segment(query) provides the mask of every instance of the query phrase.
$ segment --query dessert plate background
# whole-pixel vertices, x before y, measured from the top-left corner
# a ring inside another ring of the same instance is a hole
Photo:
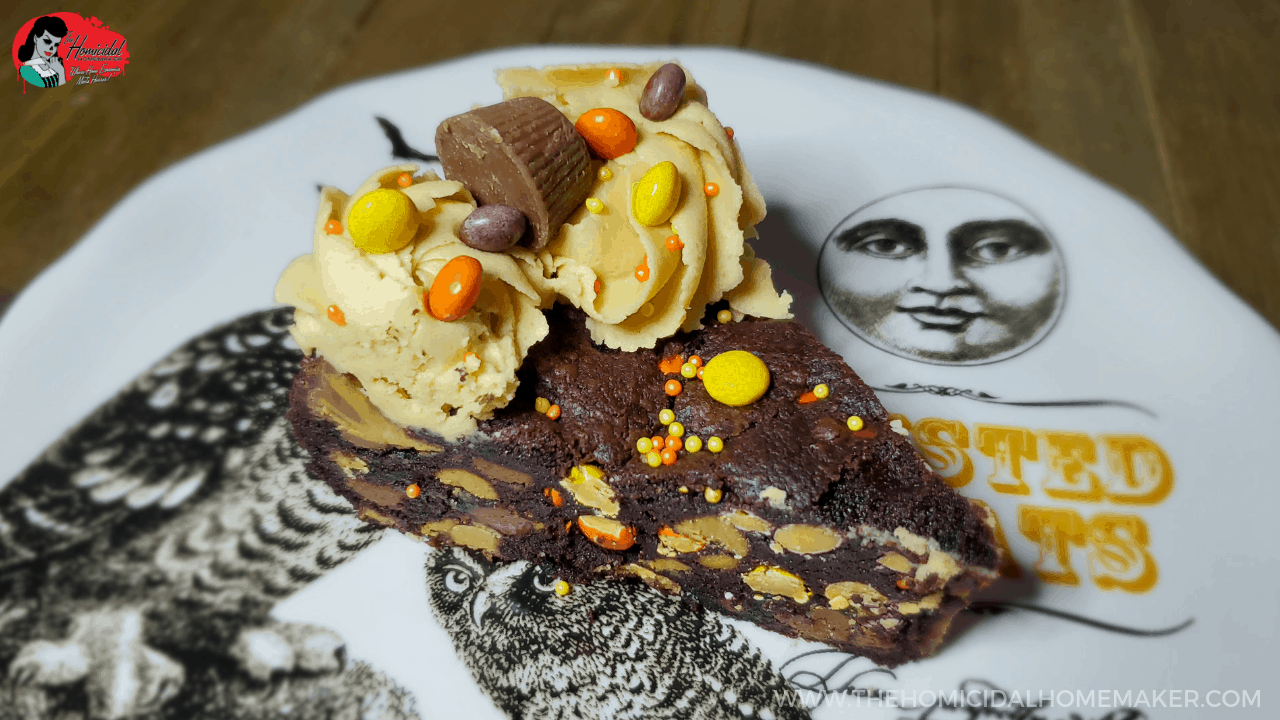
[[[922,707],[955,689],[999,688],[1057,703],[1036,712],[1042,717],[1261,717],[1270,711],[1280,559],[1269,527],[1280,495],[1267,452],[1280,428],[1280,336],[1198,265],[1140,206],[983,116],[935,98],[798,63],[722,49],[538,47],[490,53],[364,82],[334,91],[261,128],[195,155],[143,183],[14,301],[0,330],[0,487],[80,418],[173,348],[216,324],[271,305],[276,277],[292,258],[309,250],[318,183],[349,189],[392,159],[375,115],[397,124],[409,145],[429,153],[436,124],[450,114],[501,99],[491,72],[510,65],[679,59],[707,91],[711,106],[735,135],[770,206],[756,251],[774,265],[776,283],[796,296],[795,314],[881,392],[885,406],[931,436],[921,441],[964,493],[994,507],[1021,573],[989,598],[1071,614],[1093,624],[1020,608],[984,618],[956,636],[935,659],[859,676],[871,664],[828,653],[798,657],[819,647],[739,625],[795,681],[829,691],[814,717],[943,717],[956,710]],[[424,716],[463,704],[480,717],[499,717],[463,668],[426,606],[421,545],[391,536],[276,607],[276,616],[327,625],[344,635],[351,657],[367,661],[413,692]],[[859,257],[823,244],[829,234],[878,217],[894,217],[930,230],[934,264],[903,280],[917,298],[953,294],[951,314],[896,313],[891,277],[919,247],[888,242]],[[886,261],[881,318],[841,318],[819,292],[819,256],[826,289],[848,276],[840,262]],[[1039,231],[1049,245],[981,247],[938,239],[958,222],[1015,217]],[[855,699],[857,688],[891,692],[908,710]],[[967,346],[953,340],[988,321]],[[937,290],[931,281],[968,290]],[[981,275],[996,264],[1009,272]]]

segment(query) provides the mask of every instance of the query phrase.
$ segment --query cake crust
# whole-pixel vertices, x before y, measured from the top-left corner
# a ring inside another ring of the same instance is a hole
[[[650,350],[623,353],[592,344],[581,311],[559,305],[547,313],[550,334],[532,349],[520,371],[516,398],[470,436],[454,443],[389,422],[363,396],[356,384],[319,357],[307,357],[293,387],[290,415],[296,437],[311,454],[310,471],[352,502],[364,518],[434,542],[462,545],[502,559],[552,563],[571,584],[610,576],[632,578],[783,633],[828,643],[890,666],[931,654],[971,592],[994,579],[999,557],[988,511],[960,496],[930,469],[907,438],[895,431],[883,406],[844,361],[797,322],[748,319],[676,335]],[[711,398],[700,382],[664,372],[673,356],[710,358],[730,350],[747,350],[763,360],[773,376],[765,396],[746,407],[728,407]],[[638,439],[660,434],[659,411],[670,408],[688,436],[723,438],[724,451],[681,452],[673,465],[648,466],[635,446]],[[801,404],[796,399],[820,382],[831,388],[827,399]],[[557,420],[535,410],[538,397],[560,407]],[[678,396],[664,393],[664,383],[675,376],[685,382]],[[844,423],[853,414],[864,422],[857,432]]]

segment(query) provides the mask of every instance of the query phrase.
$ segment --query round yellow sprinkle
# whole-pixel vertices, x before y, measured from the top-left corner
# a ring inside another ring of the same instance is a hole
[[[613,178],[613,173],[611,169],[607,167],[603,166],[598,169],[598,176],[600,180],[605,181],[609,180]]]
[[[770,373],[765,363],[752,353],[741,350],[732,350],[718,355],[707,362],[704,367],[702,380],[707,393],[714,399],[728,406],[745,406],[758,400],[765,394],[770,382]]]
[[[689,492],[687,486],[682,486],[679,488],[679,492],[683,494],[687,494]]]
[[[733,317],[731,311],[726,309],[718,311],[716,318],[718,322],[722,324],[726,324],[732,321]]]
[[[720,502],[722,498],[722,490],[707,487],[704,492],[704,496],[707,502],[712,504],[716,504]]]
[[[592,197],[585,200],[585,205],[590,212],[597,214],[603,212],[604,208],[603,202],[597,198]]]
[[[647,437],[643,437],[636,441],[636,447],[637,451],[643,454],[647,454],[653,449],[653,445],[651,439]]]
[[[538,397],[535,401],[535,409],[539,414],[544,414],[550,409],[551,404],[549,400],[543,397]]]
[[[417,211],[411,200],[402,191],[384,188],[372,191],[360,197],[353,205],[347,219],[347,229],[355,245],[367,253],[378,254],[394,252],[403,248],[411,242],[418,225]]]
[[[859,416],[853,415],[848,418],[847,423],[848,428],[852,431],[858,431],[862,429],[864,425],[863,421]]]
[[[698,367],[690,363],[684,363],[680,369],[680,374],[684,377],[690,379],[694,378],[697,375]]]
[[[826,399],[829,395],[829,387],[825,384],[819,384],[814,387],[813,392],[816,397],[820,399]]]
[[[723,440],[717,436],[711,436],[706,442],[706,446],[709,451],[713,453],[718,453],[722,451],[724,447]]]
[[[684,442],[684,447],[687,452],[694,453],[699,452],[703,446],[702,440],[696,436],[689,436]]]
[[[645,455],[645,460],[648,465],[655,468],[662,465],[662,459],[660,453],[651,450]]]
[[[670,409],[664,409],[659,412],[658,419],[664,425],[670,425],[675,419],[675,413]]]
[[[682,424],[678,422],[673,422],[668,425],[668,434],[672,437],[680,437],[684,435],[685,430]]]
[[[563,597],[567,595],[571,592],[571,586],[567,581],[561,580],[554,585],[554,592],[559,596]]]

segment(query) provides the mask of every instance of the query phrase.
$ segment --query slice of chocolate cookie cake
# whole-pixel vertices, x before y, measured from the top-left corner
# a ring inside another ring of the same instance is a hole
[[[514,69],[498,73],[508,100],[446,119],[435,137],[447,180],[408,164],[381,170],[351,194],[325,187],[314,226],[314,252],[291,263],[277,286],[277,298],[297,308],[292,333],[307,356],[292,392],[291,421],[317,475],[350,500],[365,518],[431,541],[554,566],[562,596],[575,584],[604,577],[650,585],[784,633],[822,641],[890,665],[930,654],[969,594],[995,577],[997,555],[989,513],[953,492],[927,465],[854,372],[790,316],[790,295],[775,290],[769,266],[750,247],[764,204],[729,130],[706,108],[706,95],[674,64]]]
[[[558,306],[548,313],[550,332],[525,358],[515,399],[465,440],[454,443],[395,425],[368,403],[356,382],[316,356],[307,359],[293,391],[291,418],[298,438],[312,454],[311,471],[351,501],[366,519],[441,543],[459,544],[503,559],[553,563],[569,584],[607,576],[636,577],[663,591],[685,595],[776,631],[828,643],[890,666],[930,654],[970,592],[994,579],[998,556],[986,511],[958,495],[930,470],[907,439],[896,431],[872,392],[841,359],[795,321],[743,320],[672,337],[654,349],[623,353],[592,344],[581,311]],[[768,369],[769,383],[760,399],[736,408],[712,398],[704,381],[679,372],[705,357],[704,371],[713,370],[715,359],[736,351],[748,351]],[[670,464],[647,462],[655,436],[679,447]]]

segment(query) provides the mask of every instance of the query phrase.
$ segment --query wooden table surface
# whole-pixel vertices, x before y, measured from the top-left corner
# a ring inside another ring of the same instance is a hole
[[[127,38],[132,59],[125,75],[100,84],[23,92],[11,80],[0,119],[0,306],[64,251],[129,190],[156,171],[219,140],[238,134],[340,84],[496,47],[535,43],[709,44],[741,47],[814,62],[949,97],[987,113],[1130,195],[1151,210],[1214,274],[1280,328],[1280,3],[1273,0],[1104,0],[1068,2],[1017,0],[545,0],[523,3],[488,0],[282,0],[266,4],[241,0],[106,0],[57,7],[41,0],[18,0],[0,11],[8,33],[41,13],[65,9],[95,15]]]

